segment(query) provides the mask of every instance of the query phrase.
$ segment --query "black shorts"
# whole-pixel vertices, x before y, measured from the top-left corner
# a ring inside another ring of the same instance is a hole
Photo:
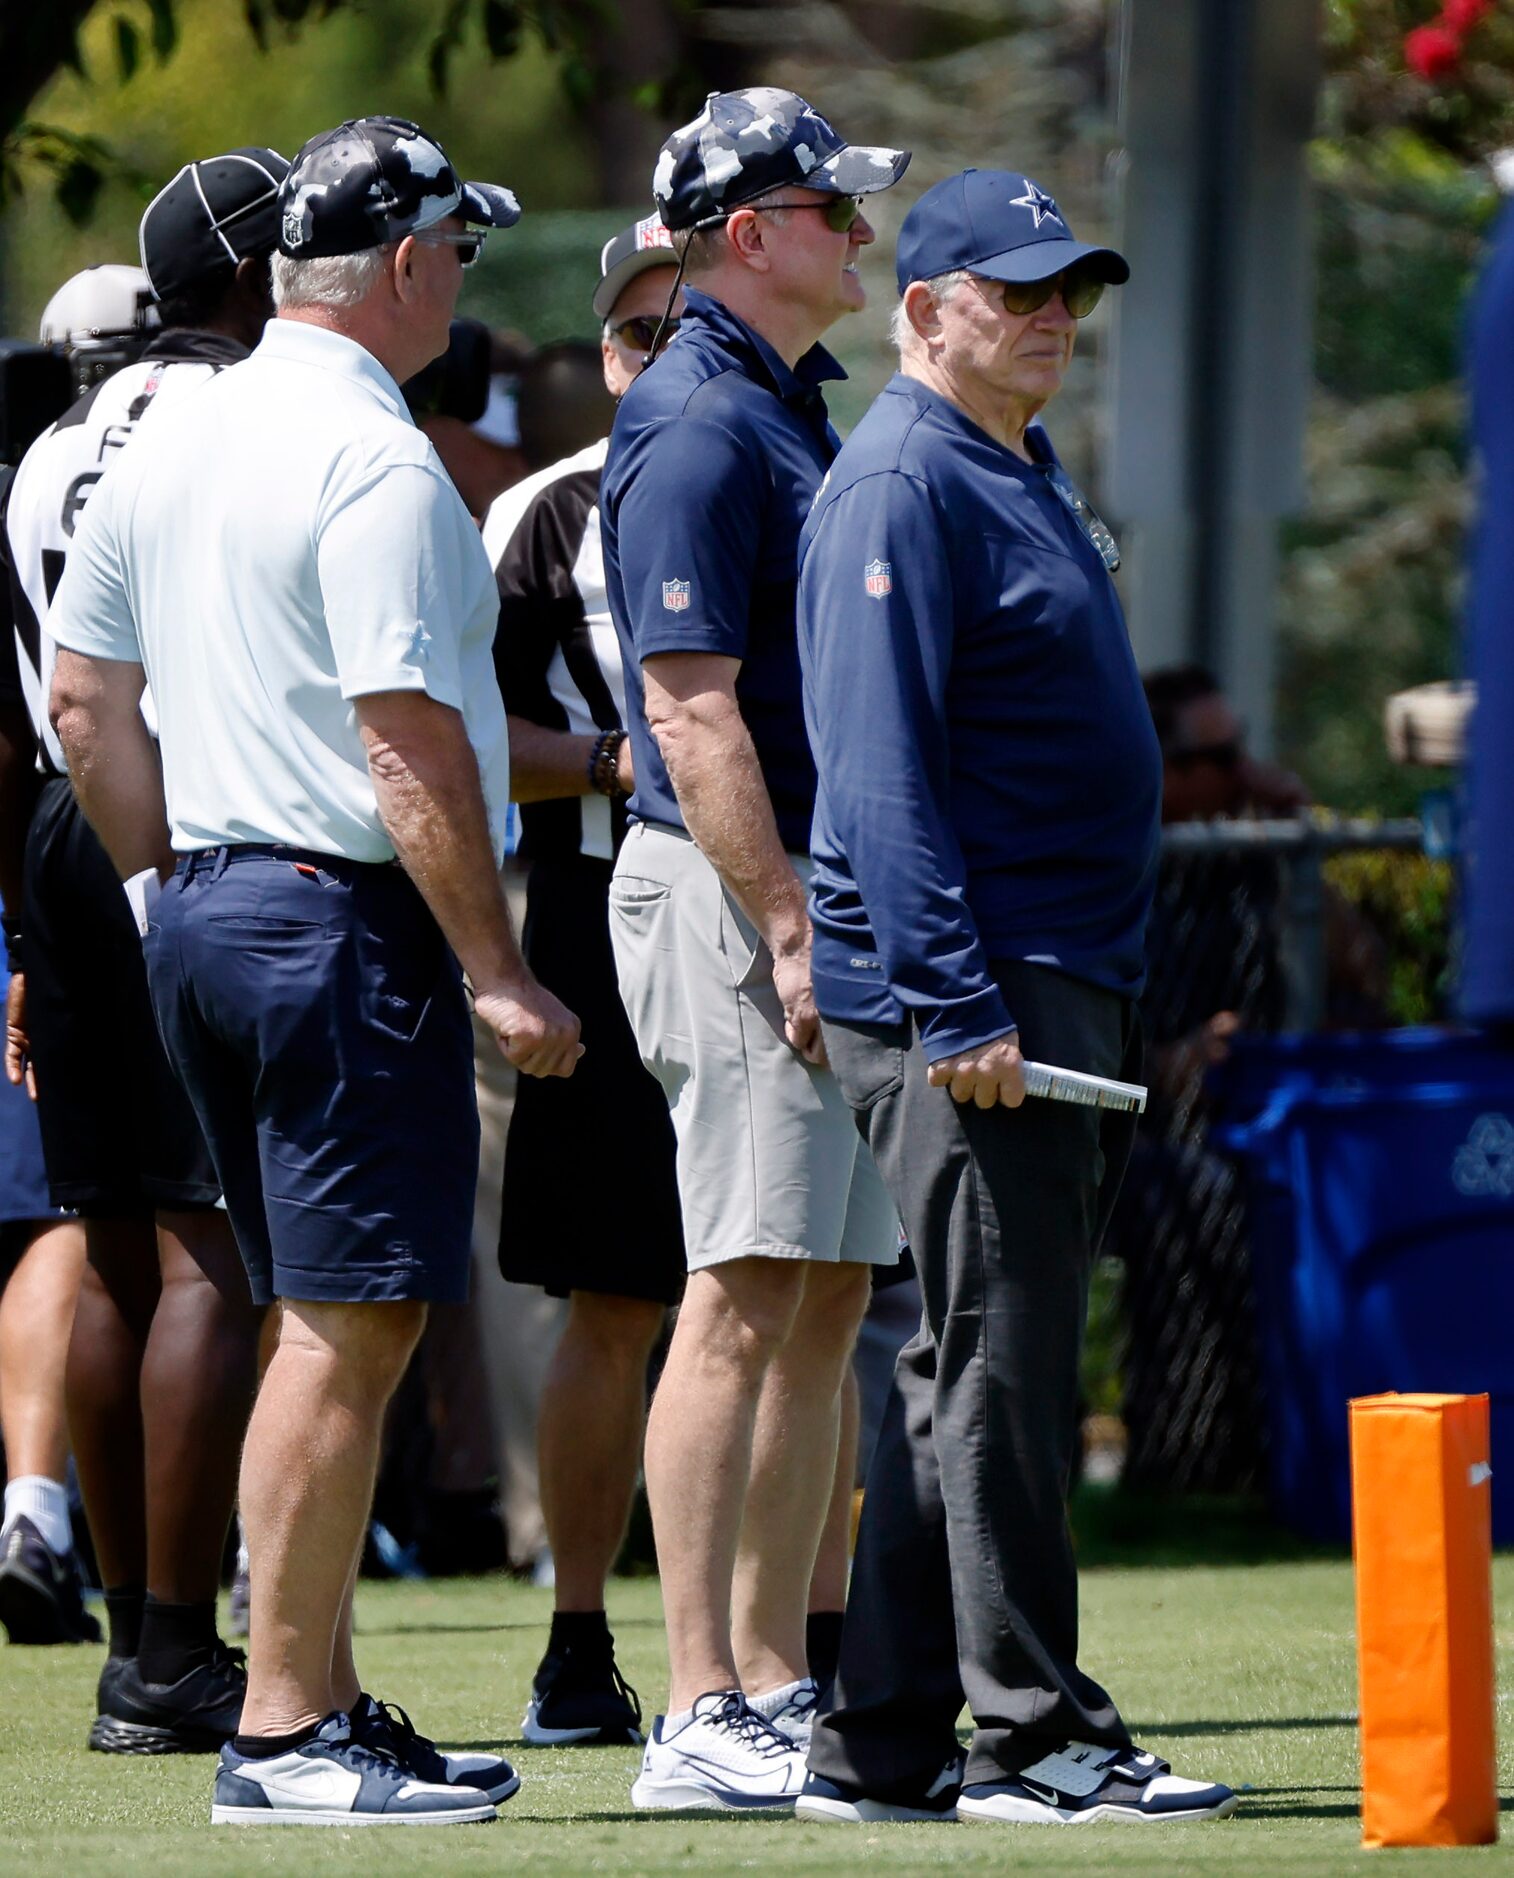
[[[539,1286],[555,1297],[579,1290],[675,1304],[683,1291],[685,1264],[675,1169],[675,1140],[665,1096],[643,1065],[619,995],[608,924],[609,861],[571,854],[535,860],[529,879],[523,950],[533,973],[581,1019],[584,1054],[568,1079],[519,1077],[506,1148],[500,1262],[505,1279]]]
[[[66,778],[45,783],[29,828],[26,850],[23,946],[29,1038],[36,1074],[43,1156],[52,1203],[88,1216],[144,1216],[158,1209],[193,1209],[214,1205],[221,1191],[195,1113],[162,1045],[149,998],[141,938],[115,868],[81,812]]]

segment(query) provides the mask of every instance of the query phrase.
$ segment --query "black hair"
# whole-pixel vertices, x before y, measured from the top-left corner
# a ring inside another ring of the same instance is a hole
[[[1160,746],[1164,755],[1169,754],[1176,740],[1180,715],[1183,709],[1191,703],[1221,694],[1222,688],[1217,678],[1208,668],[1196,663],[1183,663],[1160,668],[1143,675],[1142,681]]]

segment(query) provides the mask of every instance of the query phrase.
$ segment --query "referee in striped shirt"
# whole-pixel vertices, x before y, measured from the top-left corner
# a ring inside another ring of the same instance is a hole
[[[485,518],[484,543],[495,566],[501,606],[494,658],[509,719],[512,797],[522,804],[523,854],[532,862],[522,945],[533,972],[580,1016],[586,1053],[570,1080],[521,1079],[506,1148],[500,1263],[504,1277],[570,1299],[565,1328],[545,1380],[539,1418],[541,1497],[556,1574],[556,1611],[523,1726],[525,1740],[540,1745],[638,1741],[639,1706],[616,1669],[604,1605],[606,1580],[623,1540],[640,1462],[648,1361],[666,1312],[683,1290],[684,1258],[672,1126],[663,1092],[643,1067],[617,988],[608,924],[608,887],[633,782],[620,651],[605,592],[599,528],[599,478],[609,445],[605,437],[504,493]],[[605,246],[592,306],[601,321],[605,385],[617,400],[647,363],[677,267],[666,228],[653,216],[623,231]]]

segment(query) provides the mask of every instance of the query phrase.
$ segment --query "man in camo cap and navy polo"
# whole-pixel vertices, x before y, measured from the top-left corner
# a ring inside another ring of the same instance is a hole
[[[632,1803],[651,1808],[793,1807],[815,1694],[806,1659],[806,1600],[837,1458],[839,1394],[875,1266],[897,1262],[898,1224],[823,1056],[811,984],[805,889],[815,774],[803,723],[794,623],[799,526],[838,446],[819,387],[842,373],[817,340],[839,318],[865,304],[856,258],[873,236],[861,200],[898,180],[908,153],[851,146],[794,93],[764,88],[717,95],[662,148],[653,189],[689,287],[677,339],[625,392],[601,483],[606,587],[623,654],[636,790],[610,893],[619,983],[643,1059],[663,1086],[673,1115],[689,1281],[649,1424],[646,1469],[668,1627],[671,1698],[651,1731]]]
[[[251,1660],[239,1734],[222,1751],[212,1806],[213,1823],[436,1824],[488,1818],[519,1783],[507,1762],[476,1754],[445,1756],[362,1690],[353,1661],[351,1600],[387,1403],[421,1332],[428,1302],[466,1296],[478,1148],[471,1032],[459,964],[504,1052],[526,1074],[568,1075],[579,1052],[576,1021],[523,964],[499,883],[509,779],[506,728],[491,658],[498,597],[478,532],[431,445],[411,422],[398,386],[444,351],[463,273],[485,237],[519,215],[509,191],[462,181],[438,144],[406,120],[368,117],[307,143],[282,186],[271,320],[257,349],[145,429],[90,502],[55,602],[53,714],[85,812],[145,907],[147,973],[158,1023],[205,1133],[257,1303],[281,1300],[280,1334],[246,1436],[239,1495],[251,1556]],[[138,708],[146,675],[161,719],[161,772]]]

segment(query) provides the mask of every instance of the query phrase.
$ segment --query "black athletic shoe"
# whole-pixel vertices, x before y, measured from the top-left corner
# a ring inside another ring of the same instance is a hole
[[[5,1534],[0,1551],[0,1619],[12,1644],[36,1645],[101,1641],[102,1632],[98,1623],[83,1607],[78,1568],[72,1552],[61,1555],[51,1550],[31,1520],[20,1514]]]
[[[642,1745],[641,1708],[637,1695],[620,1673],[612,1648],[593,1651],[571,1650],[560,1654],[548,1651],[534,1677],[531,1697],[522,1724],[522,1737],[528,1744],[544,1746],[591,1745]]]
[[[142,1678],[136,1659],[109,1659],[100,1678],[97,1717],[89,1733],[88,1747],[102,1752],[147,1755],[215,1752],[238,1731],[246,1687],[245,1654],[217,1642],[214,1656],[171,1684],[149,1683]]]
[[[418,1733],[404,1709],[362,1694],[349,1713],[352,1740],[371,1752],[389,1755],[420,1782],[461,1790],[474,1789],[498,1804],[510,1798],[520,1787],[520,1777],[506,1759],[484,1753],[439,1749],[434,1742]]]

